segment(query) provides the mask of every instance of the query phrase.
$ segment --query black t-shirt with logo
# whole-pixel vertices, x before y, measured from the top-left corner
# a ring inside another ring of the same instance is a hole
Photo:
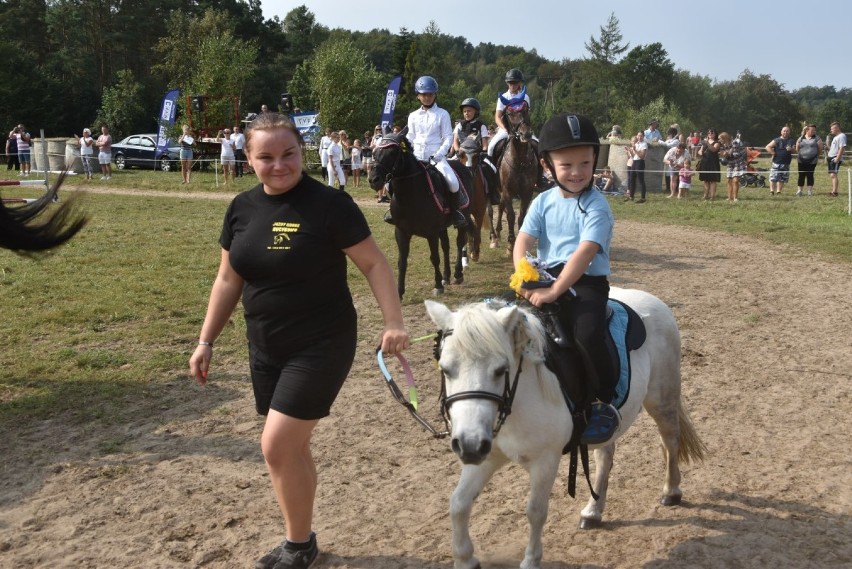
[[[239,195],[233,200],[226,213],[220,243],[228,251],[232,267],[245,281],[242,299],[244,307],[248,338],[252,345],[268,353],[276,353],[284,347],[288,350],[307,345],[319,337],[343,315],[354,309],[347,281],[347,259],[342,250],[355,245],[371,235],[369,226],[361,211],[349,195],[303,175],[302,180],[292,189],[284,194],[272,196],[265,193],[261,184]]]

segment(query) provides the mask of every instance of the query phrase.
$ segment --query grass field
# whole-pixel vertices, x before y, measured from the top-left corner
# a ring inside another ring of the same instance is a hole
[[[189,186],[180,185],[180,172],[167,173],[132,170],[115,172],[109,186],[134,191],[153,190],[175,192],[176,196],[85,194],[79,204],[92,217],[89,226],[73,241],[37,262],[0,250],[0,288],[4,309],[0,330],[0,424],[44,418],[60,412],[79,421],[130,422],[122,407],[129,400],[149,402],[152,414],[162,405],[161,386],[174,381],[186,381],[187,359],[195,343],[219,259],[218,238],[227,201],[180,197],[183,191],[223,194],[251,187],[256,182],[249,176],[226,188],[217,186],[212,172],[195,173]],[[847,215],[845,198],[828,198],[828,176],[821,170],[817,182],[818,196],[797,199],[789,187],[782,196],[770,197],[767,189],[743,189],[739,204],[701,203],[700,190],[694,189],[692,199],[677,201],[652,191],[646,204],[623,203],[619,198],[611,201],[616,220],[628,219],[650,223],[685,225],[749,236],[794,247],[839,262],[852,263],[852,218]],[[504,291],[512,268],[503,251],[485,249],[481,262],[471,266],[465,286],[449,288],[445,300],[451,305]],[[431,274],[424,240],[415,240],[405,306],[421,305],[431,294]],[[245,365],[244,325],[239,312],[216,345],[218,364],[224,367]],[[380,244],[395,265],[392,228],[380,221],[385,208],[369,206],[363,208]],[[352,291],[361,304],[373,306],[366,282],[350,264]],[[373,193],[362,179],[362,188],[346,187],[356,197],[372,205]],[[361,311],[369,335],[380,323],[376,310]],[[37,188],[6,187],[3,196],[35,196]],[[67,186],[78,188],[85,182],[72,176]],[[841,196],[845,194],[846,174],[844,170]],[[636,235],[636,245],[641,248],[642,235]]]

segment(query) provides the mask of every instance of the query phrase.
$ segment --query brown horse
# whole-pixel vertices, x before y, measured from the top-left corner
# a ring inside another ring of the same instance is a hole
[[[470,170],[472,175],[471,204],[469,210],[472,216],[474,223],[470,233],[473,242],[468,245],[470,261],[478,261],[481,249],[481,231],[486,220],[487,221],[489,233],[494,233],[491,224],[491,216],[486,214],[488,203],[489,184],[496,183],[493,175],[489,176],[490,167],[483,160],[485,152],[474,138],[466,138],[461,144],[457,154],[460,162],[464,163]]]
[[[501,192],[501,201],[498,208],[497,225],[492,224],[497,239],[492,238],[491,248],[495,248],[502,229],[502,214],[505,209],[508,228],[507,251],[511,255],[515,237],[515,213],[512,201],[516,198],[520,199],[520,211],[516,221],[519,229],[532,199],[538,178],[538,161],[529,118],[529,105],[523,101],[517,105],[508,105],[505,110],[504,123],[507,127],[508,136],[500,163],[499,172]]]
[[[73,199],[67,201],[60,206],[50,216],[43,216],[49,207],[58,200],[58,192],[65,176],[64,172],[44,195],[31,203],[18,207],[8,207],[0,202],[0,247],[12,250],[21,254],[32,254],[50,249],[65,243],[80,231],[87,222],[87,217],[81,214],[74,205]]]

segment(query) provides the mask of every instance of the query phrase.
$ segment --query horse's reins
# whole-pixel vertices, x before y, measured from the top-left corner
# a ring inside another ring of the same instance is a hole
[[[514,380],[510,382],[508,368],[504,374],[504,387],[502,395],[482,390],[473,390],[460,392],[450,396],[446,395],[446,376],[441,370],[441,390],[439,398],[439,404],[442,418],[444,422],[444,430],[438,430],[426,419],[418,413],[418,402],[415,383],[411,369],[407,361],[402,354],[396,354],[403,368],[409,390],[409,400],[407,400],[393,379],[384,361],[381,348],[377,348],[376,353],[379,367],[394,398],[408,410],[418,423],[422,426],[436,438],[443,438],[449,435],[451,430],[451,422],[449,416],[449,409],[454,402],[467,399],[483,399],[495,401],[498,405],[498,414],[496,423],[492,431],[492,436],[496,436],[510,414],[523,364],[523,353],[521,354]],[[434,352],[435,360],[439,360],[445,338],[453,333],[452,329],[416,339],[412,342],[435,338]]]

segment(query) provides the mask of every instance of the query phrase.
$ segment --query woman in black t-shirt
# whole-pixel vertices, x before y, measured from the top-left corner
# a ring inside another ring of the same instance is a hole
[[[396,354],[410,345],[392,270],[373,238],[364,216],[350,196],[314,180],[302,172],[302,138],[287,116],[269,112],[256,118],[246,131],[245,155],[262,183],[236,197],[228,208],[220,240],[222,257],[197,347],[190,360],[191,374],[199,384],[205,384],[214,344],[242,295],[250,349],[250,366],[257,410],[267,417],[260,444],[286,527],[286,540],[258,561],[257,567],[309,566],[318,553],[312,520],[317,474],[310,448],[310,436],[319,419],[327,416],[354,360],[357,336],[355,311],[346,276],[347,258],[352,260],[368,280],[384,317],[381,347],[386,354]]]

